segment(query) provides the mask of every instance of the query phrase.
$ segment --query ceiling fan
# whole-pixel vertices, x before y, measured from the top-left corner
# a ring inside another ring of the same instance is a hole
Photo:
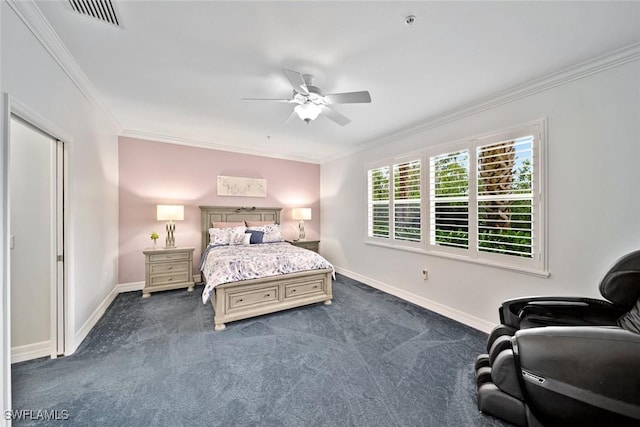
[[[356,103],[371,103],[371,98],[368,91],[349,92],[323,95],[318,87],[313,85],[313,76],[309,74],[303,74],[289,70],[282,71],[293,88],[292,98],[286,99],[242,98],[244,100],[255,100],[281,102],[297,104],[292,112],[284,122],[285,124],[295,115],[308,124],[311,121],[316,119],[321,113],[329,119],[342,126],[347,125],[351,120],[331,107],[333,104]]]

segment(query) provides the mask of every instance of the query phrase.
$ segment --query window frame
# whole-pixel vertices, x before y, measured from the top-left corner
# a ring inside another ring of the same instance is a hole
[[[542,118],[502,129],[444,143],[416,152],[365,164],[366,194],[366,210],[365,243],[422,253],[517,271],[542,277],[548,277],[548,237],[546,196],[547,192],[547,118]],[[478,176],[478,148],[489,144],[518,139],[529,135],[533,135],[532,162],[532,237],[534,244],[531,258],[483,251],[478,249],[478,194],[477,190]],[[463,150],[468,150],[469,159],[468,218],[469,235],[468,248],[448,247],[431,243],[431,224],[433,220],[431,209],[431,157]],[[396,164],[419,159],[421,163],[421,195],[420,199],[421,211],[421,242],[414,242],[394,239],[394,202],[393,169]],[[368,236],[369,198],[368,171],[382,166],[388,166],[390,171],[390,201],[389,205],[390,219],[389,226],[390,234],[388,239]]]
[[[450,152],[467,149],[469,154],[469,249],[444,247],[431,244],[431,235],[427,238],[426,252],[435,255],[453,255],[474,262],[520,270],[540,275],[547,276],[546,249],[546,208],[543,195],[546,194],[546,170],[545,166],[546,140],[546,119],[540,119],[528,123],[517,125],[512,127],[467,138],[451,143],[447,143],[428,149],[426,157],[430,167],[431,157]],[[478,182],[478,148],[488,145],[517,139],[529,135],[534,137],[531,156],[532,162],[532,209],[534,213],[532,217],[532,236],[534,243],[532,258],[527,258],[496,253],[480,251],[478,247],[478,204],[479,200],[477,188]]]
[[[424,196],[426,180],[425,177],[425,164],[424,151],[394,157],[379,161],[365,164],[365,184],[366,192],[365,196],[366,200],[365,207],[366,213],[365,242],[369,244],[395,247],[415,251],[424,251],[424,241],[425,235],[424,231],[425,223],[425,213]],[[420,161],[420,167],[420,241],[415,241],[397,238],[395,236],[395,222],[396,218],[395,211],[396,204],[395,195],[395,166],[414,161]],[[390,172],[389,177],[389,236],[386,237],[369,235],[369,219],[370,215],[369,208],[370,197],[369,178],[369,172],[375,169],[383,168],[388,167]]]

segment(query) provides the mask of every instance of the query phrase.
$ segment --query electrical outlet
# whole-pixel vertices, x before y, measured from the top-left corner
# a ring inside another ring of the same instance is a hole
[[[426,268],[422,270],[422,275],[424,281],[425,279],[425,282],[428,278],[428,271]]]

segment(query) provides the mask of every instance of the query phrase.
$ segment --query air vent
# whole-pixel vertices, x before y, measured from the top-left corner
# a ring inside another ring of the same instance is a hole
[[[120,24],[115,12],[115,8],[111,0],[69,0],[69,3],[74,11],[114,25],[119,26]]]

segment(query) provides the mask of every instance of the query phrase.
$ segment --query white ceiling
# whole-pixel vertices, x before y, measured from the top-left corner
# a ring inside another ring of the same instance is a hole
[[[315,162],[321,162],[383,139],[455,109],[604,54],[640,42],[640,2],[517,2],[281,1],[277,2],[211,1],[115,1],[121,28],[74,13],[65,0],[35,2],[88,78],[96,94],[122,128],[122,134]],[[242,101],[243,97],[288,98],[292,88],[280,70],[290,69],[315,75],[315,84],[327,93],[369,90],[373,103],[339,105],[334,108],[353,120],[344,128],[322,117],[307,125],[296,118],[283,125],[292,108],[292,104]],[[405,25],[405,17],[412,14],[417,18],[412,26]]]

